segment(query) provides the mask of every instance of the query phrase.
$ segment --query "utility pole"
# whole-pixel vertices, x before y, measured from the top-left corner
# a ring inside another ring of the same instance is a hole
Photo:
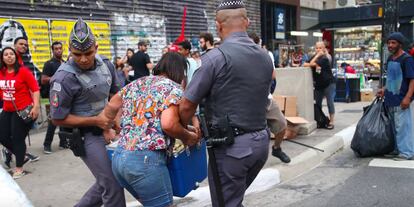
[[[389,54],[386,41],[388,36],[392,33],[398,31],[399,23],[399,4],[400,0],[383,0],[382,6],[383,16],[382,34],[381,53],[382,53],[381,60],[381,68],[380,83],[380,87],[383,87],[384,75],[385,70],[386,66],[386,61],[389,55]]]

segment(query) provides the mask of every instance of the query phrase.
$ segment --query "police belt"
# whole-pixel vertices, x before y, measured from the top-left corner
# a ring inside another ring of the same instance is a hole
[[[231,127],[233,134],[234,138],[235,137],[248,133],[259,131],[263,130],[264,129],[250,130],[246,130],[239,127]],[[223,132],[224,131],[214,127],[209,129],[209,133],[210,137],[217,138],[219,138],[227,136],[227,134]]]
[[[84,135],[87,133],[91,133],[95,136],[101,136],[103,133],[103,129],[100,128],[96,126],[92,126],[88,127],[81,127],[80,130],[83,136]]]
[[[92,126],[88,127],[80,127],[79,129],[83,137],[86,133],[91,133],[96,136],[101,136],[103,134],[103,130],[100,128],[95,126]],[[68,132],[72,132],[73,129],[71,128],[61,128],[60,130]]]

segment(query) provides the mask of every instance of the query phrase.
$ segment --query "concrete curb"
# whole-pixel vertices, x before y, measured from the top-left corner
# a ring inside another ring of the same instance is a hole
[[[261,171],[247,191],[246,196],[250,194],[264,191],[272,188],[275,186],[293,179],[317,167],[325,160],[343,148],[349,145],[355,130],[356,125],[352,125],[349,127],[344,129],[314,147],[322,149],[325,151],[321,152],[311,149],[309,149],[296,156],[291,159],[291,163],[287,164],[278,164],[266,168]],[[208,185],[191,192],[184,198],[175,199],[175,203],[180,206],[206,206],[211,205],[209,194]]]
[[[315,146],[317,148],[324,150],[324,152],[320,152],[312,149],[309,149],[296,156],[292,158],[290,163],[286,165],[275,165],[270,168],[275,168],[279,171],[281,183],[286,182],[295,178],[315,168],[325,160],[330,157],[343,148],[349,145],[353,135],[355,128],[356,124],[354,124],[349,127],[342,130],[331,137]]]

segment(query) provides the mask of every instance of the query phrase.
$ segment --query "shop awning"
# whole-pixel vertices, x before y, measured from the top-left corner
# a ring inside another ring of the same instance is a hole
[[[343,8],[324,10],[319,12],[319,23],[305,30],[309,31],[314,30],[331,29],[352,27],[365,26],[382,25],[383,21],[381,11],[380,13],[381,4],[372,4],[366,6]],[[400,15],[399,19],[400,23],[410,23],[414,15],[414,1],[400,1]]]

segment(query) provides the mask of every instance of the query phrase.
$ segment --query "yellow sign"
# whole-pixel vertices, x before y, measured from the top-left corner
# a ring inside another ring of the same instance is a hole
[[[32,61],[37,68],[42,71],[45,62],[51,58],[51,50],[50,46],[52,42],[57,41],[62,42],[63,46],[63,58],[67,60],[69,41],[69,35],[76,21],[74,20],[58,20],[36,19],[31,19],[15,18],[11,19],[7,18],[0,18],[0,49],[8,46],[13,47],[14,41],[17,37],[24,36],[28,38],[29,47],[29,51],[31,55]],[[106,22],[88,22],[99,46],[99,54],[104,55],[110,58],[111,56],[110,28],[110,24]]]
[[[63,58],[66,59],[68,55],[69,40],[69,36],[75,22],[76,21],[56,20],[51,20],[51,36],[52,42],[57,41],[62,42],[64,46],[63,48],[64,52],[63,54]],[[110,27],[109,23],[97,22],[99,23],[93,22],[87,22],[91,29],[96,39],[99,46],[98,49],[100,55],[108,56],[106,57],[111,58],[110,45]]]
[[[48,25],[48,20],[22,19],[15,18],[17,19],[0,18],[0,41],[1,43],[0,48],[3,48],[9,46],[13,47],[14,41],[18,37],[24,36],[28,38],[29,47],[29,51],[31,55],[34,65],[40,69],[38,70],[42,70],[43,66],[46,61],[50,59],[50,43]]]

